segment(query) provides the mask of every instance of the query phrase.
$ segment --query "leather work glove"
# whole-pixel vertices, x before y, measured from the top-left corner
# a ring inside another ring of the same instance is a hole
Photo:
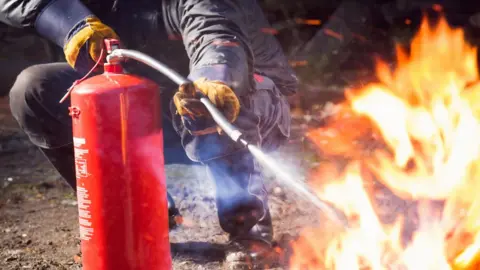
[[[191,83],[180,86],[179,89],[173,98],[174,103],[178,114],[182,116],[182,120],[186,128],[194,135],[203,135],[217,132],[221,135],[221,130],[214,122],[210,114],[204,105],[200,102],[199,98],[203,95],[207,97],[224,115],[228,121],[233,122],[237,119],[240,109],[240,102],[232,89],[224,83],[219,81],[210,81],[205,78],[201,78]]]
[[[112,28],[104,24],[95,16],[90,16],[85,18],[79,26],[77,30],[70,34],[65,43],[63,50],[67,61],[71,67],[81,71],[85,71],[87,72],[100,60],[102,49],[104,49],[104,39],[110,38],[119,39],[117,35]],[[103,56],[107,55],[105,50]],[[103,61],[98,64],[103,65]]]

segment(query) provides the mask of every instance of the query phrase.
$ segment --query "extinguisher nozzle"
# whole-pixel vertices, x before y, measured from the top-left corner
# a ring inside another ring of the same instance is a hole
[[[244,139],[242,138],[241,137],[238,141],[239,143],[246,147],[248,147],[250,143]]]

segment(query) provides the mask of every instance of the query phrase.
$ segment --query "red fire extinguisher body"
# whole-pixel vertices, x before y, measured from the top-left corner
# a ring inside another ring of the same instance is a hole
[[[72,118],[77,182],[77,193],[82,256],[84,270],[136,270],[171,269],[165,174],[164,170],[163,139],[161,121],[160,93],[157,85],[149,80],[136,76],[122,73],[121,66],[106,66],[106,72],[83,81],[72,90],[70,113]]]

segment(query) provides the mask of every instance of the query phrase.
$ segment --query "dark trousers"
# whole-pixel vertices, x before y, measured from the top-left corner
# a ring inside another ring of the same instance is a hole
[[[228,137],[215,134],[199,136],[193,136],[186,131],[177,117],[166,110],[164,117],[164,129],[165,145],[171,147],[165,149],[165,159],[167,164],[192,160],[204,164],[209,175],[216,185],[216,200],[221,227],[233,237],[259,237],[265,240],[270,240],[272,236],[271,221],[268,209],[266,192],[263,183],[263,178],[258,164],[247,150],[232,143]],[[72,141],[72,125],[68,110],[70,103],[68,99],[60,105],[59,101],[73,82],[82,77],[65,63],[51,63],[29,67],[20,73],[10,93],[10,103],[13,116],[30,139],[41,150],[70,185],[75,188],[76,182]],[[236,123],[248,136],[253,141],[269,150],[275,150],[289,135],[290,118],[288,104],[270,80],[266,78],[258,82],[257,89],[253,95],[242,99],[243,107]]]

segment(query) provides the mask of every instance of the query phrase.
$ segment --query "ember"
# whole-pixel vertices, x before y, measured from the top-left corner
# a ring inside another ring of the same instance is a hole
[[[362,89],[348,91],[346,104],[342,105],[342,111],[325,126],[309,133],[309,137],[317,146],[321,154],[330,158],[332,164],[324,164],[317,169],[310,180],[319,196],[326,199],[343,211],[349,220],[350,228],[344,229],[322,224],[321,228],[309,229],[293,244],[294,254],[291,264],[292,269],[334,269],[338,270],[381,269],[437,270],[444,269],[480,269],[480,195],[480,151],[480,86],[477,67],[477,49],[467,43],[462,29],[451,28],[443,17],[433,28],[424,17],[419,31],[411,42],[410,52],[397,46],[397,65],[393,71],[386,63],[378,62],[377,71],[379,82],[370,84]],[[400,199],[415,202],[418,217],[415,222],[415,231],[407,242],[404,237],[405,225],[412,216],[401,212],[393,223],[383,221],[381,210],[383,206],[375,201],[378,186],[386,187]]]

